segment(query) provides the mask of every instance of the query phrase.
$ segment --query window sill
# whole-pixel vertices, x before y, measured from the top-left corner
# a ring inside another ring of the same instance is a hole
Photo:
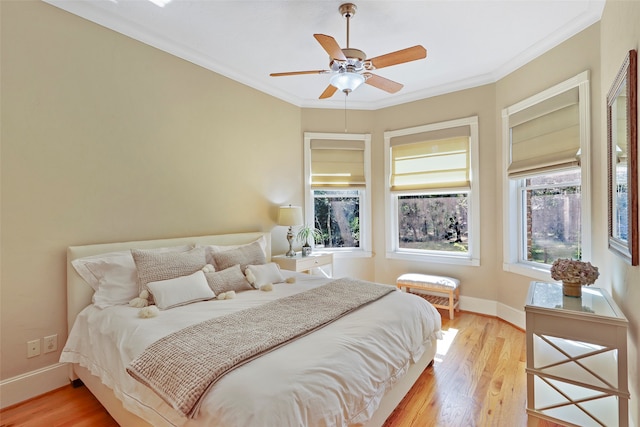
[[[386,252],[386,258],[391,259],[398,259],[412,261],[435,263],[471,266],[480,266],[480,260],[467,257],[451,256],[445,255],[423,254],[399,252]]]
[[[503,270],[530,278],[547,282],[555,282],[551,277],[548,269],[522,263],[512,264],[506,262],[503,266]]]
[[[333,254],[334,259],[343,258],[371,258],[373,255],[371,251],[357,250],[338,250],[327,248],[315,248],[314,251],[318,252],[329,253]]]

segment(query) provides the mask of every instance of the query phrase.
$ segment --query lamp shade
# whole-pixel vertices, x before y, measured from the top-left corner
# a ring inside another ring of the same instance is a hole
[[[278,224],[282,226],[295,226],[302,225],[303,223],[302,209],[298,206],[290,206],[281,206],[279,210]]]
[[[345,72],[341,72],[332,76],[330,80],[331,85],[337,88],[341,91],[349,93],[353,91],[359,87],[365,81],[365,77],[358,73],[347,71]]]

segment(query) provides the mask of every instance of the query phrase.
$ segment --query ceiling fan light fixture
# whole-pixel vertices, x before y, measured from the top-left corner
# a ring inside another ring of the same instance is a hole
[[[365,82],[366,78],[361,74],[353,72],[345,71],[333,75],[330,80],[331,85],[348,94],[348,93],[352,92]]]
[[[340,13],[346,20],[346,48],[342,48],[332,36],[316,33],[314,37],[329,56],[329,70],[298,71],[277,73],[270,73],[272,77],[311,74],[331,74],[330,83],[318,98],[325,99],[332,97],[338,90],[348,95],[364,83],[390,93],[395,93],[402,89],[403,85],[370,72],[374,70],[426,58],[427,54],[426,50],[421,44],[368,59],[362,50],[350,47],[350,21],[357,9],[353,3],[344,3],[339,8]]]

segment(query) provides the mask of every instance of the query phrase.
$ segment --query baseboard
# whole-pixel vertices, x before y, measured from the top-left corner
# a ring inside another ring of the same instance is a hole
[[[460,309],[466,311],[497,317],[523,330],[525,329],[525,316],[524,311],[518,310],[504,304],[495,301],[465,296],[460,296]]]
[[[67,363],[58,363],[37,370],[28,372],[5,380],[0,381],[0,410],[40,395],[64,386],[69,384],[69,369]]]
[[[498,302],[497,309],[497,317],[507,322],[524,331],[525,329],[525,314],[523,310],[517,310],[510,306]]]
[[[466,296],[462,295],[460,298],[460,309],[464,311],[468,311],[481,314],[492,316],[497,316],[498,311],[497,308],[497,302],[489,300]]]

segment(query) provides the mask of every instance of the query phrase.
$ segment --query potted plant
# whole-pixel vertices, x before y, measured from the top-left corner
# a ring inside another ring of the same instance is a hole
[[[568,259],[558,259],[554,261],[550,270],[551,276],[554,280],[561,280],[563,284],[563,294],[566,296],[581,297],[581,285],[592,285],[599,276],[598,268],[594,266],[589,262],[585,262]]]
[[[302,256],[306,256],[312,253],[312,247],[310,241],[312,240],[314,244],[322,240],[322,232],[318,229],[309,225],[305,224],[297,233],[297,241],[303,242],[302,251]]]

